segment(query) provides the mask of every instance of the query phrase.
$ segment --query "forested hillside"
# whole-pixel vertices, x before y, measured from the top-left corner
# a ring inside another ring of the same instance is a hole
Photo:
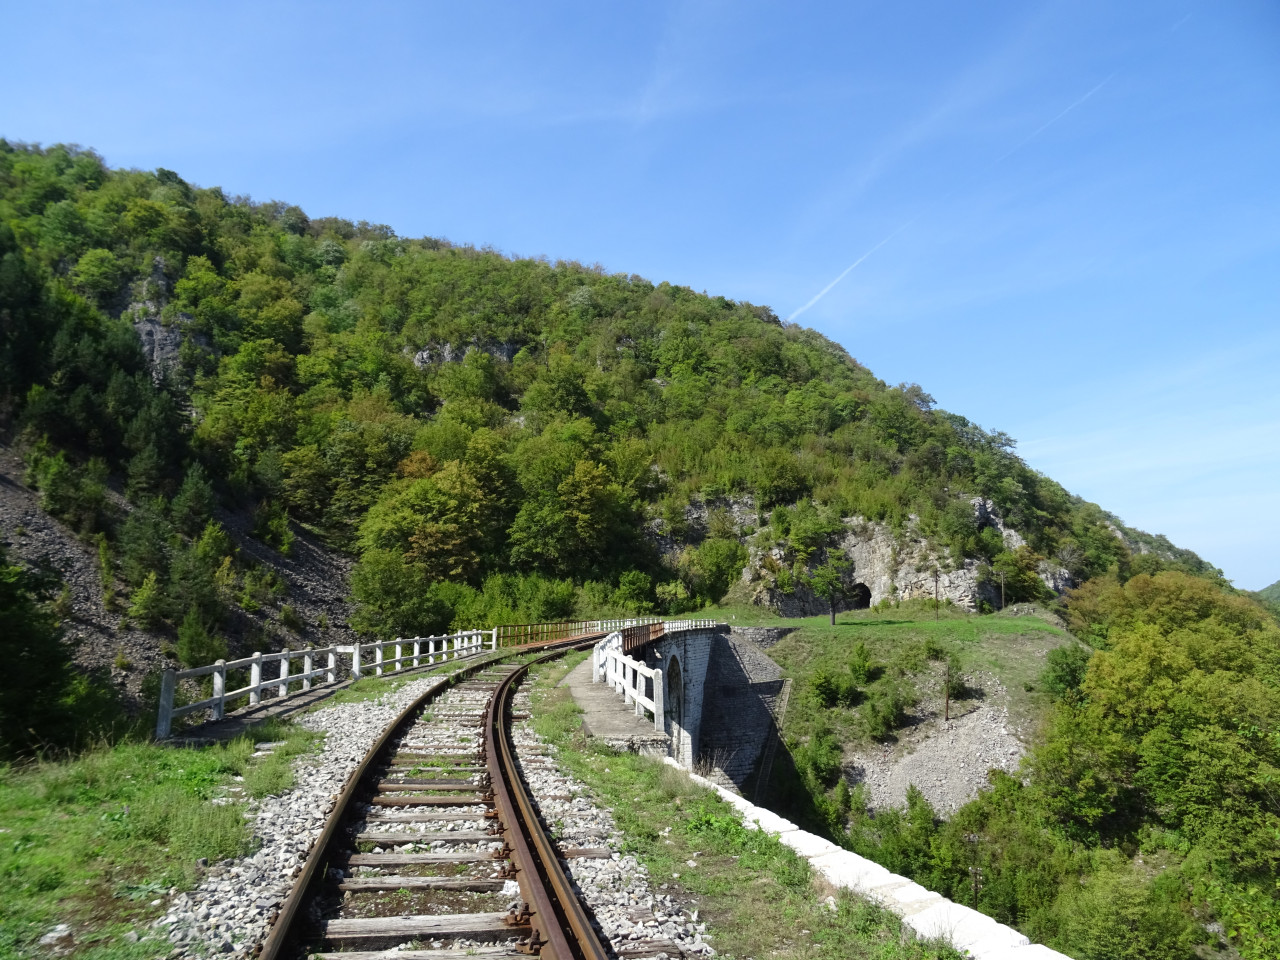
[[[1280,610],[1280,580],[1258,592],[1259,598],[1274,609]]]
[[[919,386],[889,388],[835,345],[812,331],[780,323],[769,309],[570,263],[518,260],[437,240],[398,238],[388,227],[308,215],[283,203],[257,203],[189,185],[173,172],[111,171],[90,151],[0,143],[0,240],[6,320],[0,348],[0,419],[23,430],[48,508],[88,535],[103,534],[104,556],[142,596],[140,617],[164,621],[176,607],[201,610],[188,632],[214,629],[238,574],[220,530],[206,525],[215,499],[254,510],[256,534],[283,551],[291,547],[291,522],[306,524],[361,558],[354,580],[359,627],[373,634],[440,629],[452,622],[558,617],[591,610],[686,609],[719,597],[745,560],[740,533],[719,526],[682,541],[687,504],[747,497],[762,522],[776,506],[799,503],[817,508],[774,527],[807,561],[847,515],[914,527],[952,564],[974,557],[1008,571],[1014,594],[1038,593],[1035,564],[1049,556],[1079,581],[1131,559],[1101,511],[1029,469],[1012,452],[1012,440],[937,409]],[[987,497],[1029,545],[1010,552],[996,531],[979,529],[968,499]],[[104,515],[101,487],[114,478],[137,508],[127,518]],[[660,558],[649,527],[671,533],[684,550]]]
[[[614,613],[683,612],[723,598],[752,555],[770,564],[774,586],[837,599],[845,571],[836,543],[864,521],[913,541],[942,569],[973,568],[1008,602],[1049,599],[1046,564],[1077,587],[1061,607],[1074,634],[1092,647],[1050,662],[1046,682],[1059,701],[1022,779],[1005,776],[944,825],[917,801],[907,813],[870,816],[840,777],[839,743],[792,743],[810,808],[841,841],[1048,939],[1079,944],[1079,957],[1188,957],[1212,918],[1247,957],[1273,956],[1280,826],[1280,632],[1271,613],[1236,592],[1199,556],[1132,529],[1024,465],[1009,438],[939,409],[919,385],[886,386],[837,345],[758,306],[572,263],[518,260],[437,239],[402,239],[386,226],[328,218],[188,184],[177,173],[111,170],[91,151],[0,142],[0,430],[22,449],[42,506],[95,550],[106,603],[162,640],[168,655],[191,665],[225,655],[232,616],[266,607],[301,639],[311,630],[261,549],[244,550],[245,537],[288,555],[304,533],[354,557],[352,627],[367,635],[419,634],[462,626]],[[0,675],[0,751],[15,756],[71,737],[57,722],[74,702],[109,712],[99,690],[48,655],[57,634],[57,584],[11,563],[0,549],[0,648],[15,668]],[[877,667],[850,662],[831,696],[852,703]]]

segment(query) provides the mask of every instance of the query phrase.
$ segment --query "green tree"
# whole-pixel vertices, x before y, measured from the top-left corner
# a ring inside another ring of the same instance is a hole
[[[227,646],[224,639],[214,635],[203,619],[199,610],[192,607],[187,613],[178,628],[177,635],[177,650],[179,659],[184,666],[189,667],[203,666],[225,658],[227,654]]]
[[[829,554],[828,559],[809,575],[809,582],[814,593],[828,603],[830,614],[830,624],[834,626],[838,604],[845,596],[845,576],[850,568],[849,560],[837,554]]]
[[[55,620],[47,606],[54,584],[52,579],[8,563],[4,548],[0,544],[0,653],[6,668],[0,672],[0,758],[9,761],[31,750],[48,739],[59,723],[63,698],[70,690],[72,677],[69,653],[63,646]]]
[[[741,574],[748,560],[747,550],[737,539],[719,538],[707,538],[694,551],[689,565],[692,585],[696,593],[713,603],[718,603]]]
[[[210,520],[216,503],[213,487],[204,469],[199,463],[195,463],[188,469],[182,484],[170,505],[170,514],[172,521],[179,531],[189,536],[196,536]]]
[[[126,269],[109,249],[96,248],[88,251],[81,256],[71,274],[72,282],[88,296],[104,305],[120,292]]]
[[[612,569],[631,541],[626,531],[626,509],[619,487],[611,482],[605,469],[597,463],[578,459],[572,470],[552,491],[524,502],[510,530],[511,560],[518,567],[540,569],[559,576],[583,576],[592,571]]]
[[[169,603],[159,583],[156,573],[154,571],[147,574],[143,581],[133,592],[128,613],[131,619],[146,629],[155,629],[162,625],[165,619]]]

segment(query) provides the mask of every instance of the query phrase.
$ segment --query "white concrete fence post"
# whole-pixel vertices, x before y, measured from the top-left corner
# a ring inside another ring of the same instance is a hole
[[[162,740],[168,737],[171,731],[173,707],[176,689],[176,671],[167,667],[163,672],[161,681],[156,730],[156,740]]]
[[[288,696],[288,678],[290,674],[290,670],[289,651],[287,649],[281,652],[283,655],[280,661],[279,682],[277,686],[278,693],[278,697],[283,698]]]
[[[417,668],[420,664],[421,643],[420,638],[415,637],[413,641],[413,658],[412,663],[414,668]]]
[[[403,668],[402,661],[402,644],[397,637],[397,641],[394,646],[395,660],[394,669],[397,673]]]
[[[331,683],[336,682],[337,672],[337,651],[331,648],[328,653],[327,659],[326,682]]]
[[[312,679],[311,675],[313,671],[314,660],[312,648],[308,648],[304,653],[303,664],[303,673],[302,690],[309,691],[312,686]]]
[[[384,641],[379,641],[374,645],[375,653],[375,676],[379,677],[383,676],[384,645]]]
[[[215,662],[215,669],[212,675],[213,679],[213,695],[214,701],[213,708],[214,720],[223,720],[225,712],[225,659],[220,659]]]
[[[351,673],[353,678],[357,680],[361,679],[362,675],[362,665],[361,661],[362,647],[361,643],[357,642],[353,645],[352,656],[352,666]]]
[[[665,712],[663,671],[658,667],[654,672],[653,682],[654,686],[654,717],[655,731],[664,732],[665,728],[664,718]]]
[[[256,651],[253,656],[253,662],[250,666],[250,687],[252,688],[249,697],[250,705],[255,706],[259,705],[261,701],[261,693],[260,688],[262,680],[262,655],[260,651]]]

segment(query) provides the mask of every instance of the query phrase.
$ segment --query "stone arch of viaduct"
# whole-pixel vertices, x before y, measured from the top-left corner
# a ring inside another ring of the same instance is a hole
[[[714,627],[682,630],[668,634],[646,645],[642,655],[646,666],[663,670],[664,730],[669,739],[668,754],[686,769],[706,768],[741,786],[754,769],[766,741],[773,731],[774,713],[783,688],[782,672],[765,654],[756,631],[740,630],[721,624]]]

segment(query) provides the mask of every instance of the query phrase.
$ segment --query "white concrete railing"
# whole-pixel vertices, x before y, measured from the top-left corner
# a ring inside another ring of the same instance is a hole
[[[499,646],[501,626],[487,630],[472,630],[450,635],[408,638],[275,653],[256,653],[251,657],[183,670],[166,669],[162,676],[156,728],[156,739],[168,738],[174,719],[202,710],[209,711],[213,720],[224,719],[227,703],[247,697],[250,705],[259,705],[264,690],[276,689],[278,698],[290,696],[290,685],[301,682],[301,691],[310,691],[313,678],[324,676],[324,683],[336,683],[342,673],[359,680],[365,669],[365,655],[372,650],[374,674],[381,677],[387,668],[402,669],[405,661],[418,668],[424,658],[428,664],[477,654],[486,646],[493,651]],[[639,626],[661,624],[666,632],[711,627],[717,623],[713,620],[681,620],[663,621],[655,616],[586,621],[574,625],[586,632],[618,631]],[[174,706],[178,681],[212,675],[212,696],[191,704]],[[246,669],[250,672],[248,685],[232,691],[226,691],[228,672]],[[262,665],[280,662],[279,678],[262,680]],[[293,673],[290,665],[293,660],[303,660],[302,672]],[[327,658],[326,666],[317,670],[314,666],[317,657]],[[338,656],[349,657],[350,667],[344,672]],[[386,648],[394,648],[394,657],[386,657]],[[645,698],[644,705],[653,710],[652,700]],[[404,646],[412,646],[412,653],[404,653]]]
[[[664,731],[664,696],[663,673],[660,668],[652,668],[620,652],[621,634],[616,632],[595,646],[593,653],[592,682],[606,682],[613,686],[614,690],[623,695],[625,703],[634,703],[636,716],[643,716],[646,709],[652,713],[655,729],[660,732]],[[653,697],[645,696],[646,679],[652,682]],[[610,647],[610,641],[617,637],[617,644]]]
[[[493,630],[473,630],[455,634],[429,637],[399,638],[395,640],[339,647],[340,652],[350,652],[352,656],[352,678],[359,679],[364,668],[361,657],[362,651],[372,648],[374,652],[373,670],[376,676],[382,676],[388,667],[400,670],[405,662],[411,662],[411,667],[418,668],[423,660],[429,665],[448,660],[475,655],[487,646],[491,650],[496,649],[496,637]],[[395,656],[390,658],[385,657],[385,647],[393,647]],[[405,646],[412,647],[411,652],[404,653]]]
[[[622,695],[625,703],[634,703],[636,716],[643,716],[646,709],[652,713],[655,729],[661,732],[665,730],[663,674],[661,668],[651,668],[623,652],[628,629],[640,626],[661,625],[663,636],[687,630],[710,629],[719,626],[719,622],[711,619],[661,620],[646,618],[620,621],[596,621],[599,630],[611,629],[615,631],[593,647],[592,682],[607,682]],[[652,680],[653,697],[646,697],[644,679]]]
[[[496,634],[490,630],[473,630],[450,635],[408,638],[275,653],[256,653],[250,657],[231,661],[219,660],[210,665],[182,670],[166,669],[162,675],[155,738],[161,740],[170,736],[174,719],[206,709],[214,721],[224,719],[228,703],[247,697],[250,707],[260,704],[264,692],[275,688],[277,698],[289,697],[291,684],[301,683],[300,692],[309,691],[315,678],[322,677],[324,683],[333,684],[344,674],[359,680],[368,668],[366,658],[371,652],[373,673],[381,677],[387,669],[397,670],[449,660],[473,656],[485,649],[496,649]],[[174,706],[178,681],[212,675],[212,696],[190,704]],[[247,685],[231,691],[226,690],[229,671],[246,670],[250,671]],[[280,663],[278,678],[263,679],[263,665]],[[302,660],[301,672],[292,673],[291,662]],[[349,657],[349,668],[339,662],[339,656]],[[314,667],[318,658],[324,658],[325,666]],[[394,656],[387,657],[388,648],[394,649]]]

